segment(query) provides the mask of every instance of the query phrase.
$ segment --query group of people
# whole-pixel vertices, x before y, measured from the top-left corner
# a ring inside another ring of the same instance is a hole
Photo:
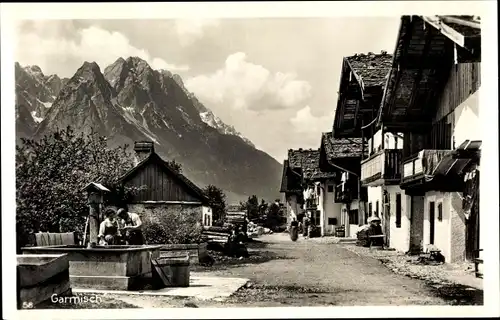
[[[140,245],[144,244],[144,239],[141,228],[142,224],[141,220],[138,214],[129,212],[125,209],[121,208],[116,211],[112,208],[107,208],[104,212],[104,219],[100,225],[98,237],[99,243],[101,245],[120,245],[124,244],[133,245]]]

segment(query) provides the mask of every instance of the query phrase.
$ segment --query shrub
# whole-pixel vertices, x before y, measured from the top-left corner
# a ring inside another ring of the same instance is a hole
[[[157,221],[149,223],[144,223],[144,235],[148,244],[194,244],[202,242],[202,227],[201,222],[198,217],[190,214],[184,210],[178,211],[168,210],[163,212]]]

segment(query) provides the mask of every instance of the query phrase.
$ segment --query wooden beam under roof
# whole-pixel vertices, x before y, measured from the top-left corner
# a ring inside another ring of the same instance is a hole
[[[459,24],[465,26],[477,29],[481,29],[480,22],[476,20],[477,21],[471,20],[467,20],[461,19],[457,17],[445,16],[440,16],[444,22]]]
[[[439,16],[422,16],[422,19],[426,22],[431,25],[438,30],[444,35],[461,47],[465,48],[465,36],[449,26],[445,24]]]

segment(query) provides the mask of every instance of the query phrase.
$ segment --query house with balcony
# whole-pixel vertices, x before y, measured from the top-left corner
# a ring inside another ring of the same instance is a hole
[[[364,208],[367,198],[367,189],[359,184],[360,168],[360,162],[362,158],[362,140],[359,138],[334,138],[332,132],[322,133],[319,162],[320,170],[334,173],[333,180],[334,195],[333,199],[335,211],[340,213],[339,219],[329,220],[327,225],[332,230],[339,227],[344,229],[345,237],[355,237],[358,229],[364,222],[364,216],[363,211],[359,208]]]
[[[284,164],[281,192],[285,194],[287,211],[290,216],[289,220],[296,218],[301,222],[306,213],[310,216],[311,224],[319,228],[322,236],[335,233],[335,226],[339,225],[341,209],[339,204],[334,203],[335,187],[335,178],[338,173],[321,170],[319,165],[320,159],[320,149],[298,149],[294,150],[290,149],[288,152],[288,158]]]
[[[304,202],[303,195],[302,180],[302,176],[300,167],[293,168],[289,166],[289,161],[286,159],[283,164],[283,171],[281,183],[280,192],[283,196],[283,201],[285,205],[286,211],[287,225],[291,225],[290,224],[295,218],[297,221],[301,221],[304,215],[303,206]],[[289,149],[289,154],[291,151]]]
[[[387,216],[383,185],[398,184],[400,149],[402,145],[401,139],[393,140],[394,136],[385,134],[375,125],[386,82],[391,68],[393,56],[383,51],[379,54],[370,53],[366,54],[357,54],[343,59],[337,106],[333,128],[333,139],[347,139],[360,147],[358,160],[350,162],[351,166],[350,173],[346,172],[350,177],[353,184],[360,184],[358,188],[366,190],[367,194],[367,199],[361,203],[359,210],[359,225],[366,224],[370,216],[379,216],[382,221],[382,226],[386,228],[385,234],[388,235],[389,220]]]
[[[401,154],[400,181],[402,210],[396,212],[396,221],[408,220],[410,225],[408,246],[411,251],[426,251],[431,245],[438,248],[449,263],[475,258],[480,247],[479,237],[478,176],[481,140],[479,125],[479,106],[481,37],[480,20],[473,16],[402,16],[401,23],[391,68],[378,116],[377,125],[383,132],[401,136],[403,143]]]

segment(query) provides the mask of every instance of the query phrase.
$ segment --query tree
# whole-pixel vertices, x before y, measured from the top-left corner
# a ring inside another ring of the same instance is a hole
[[[259,204],[258,199],[256,195],[251,195],[253,196],[249,197],[244,206],[247,212],[248,218],[250,220],[254,220],[259,218]]]
[[[208,185],[203,191],[208,198],[209,204],[212,209],[213,221],[216,222],[222,222],[226,215],[226,196],[223,191],[219,188],[213,185]]]
[[[269,205],[268,205],[264,199],[261,199],[261,202],[259,206],[259,216],[261,219],[265,219],[268,208]]]
[[[69,127],[44,136],[41,140],[21,139],[21,144],[16,147],[16,230],[18,237],[18,247],[25,245],[28,241],[29,234],[40,231],[49,232],[57,232],[74,231],[81,234],[85,227],[88,208],[86,196],[81,190],[88,183],[94,181],[103,184],[112,191],[105,199],[104,205],[122,205],[134,194],[140,189],[134,188],[125,188],[118,183],[117,178],[121,176],[133,166],[131,154],[127,150],[127,145],[108,149],[106,138],[92,131],[89,135],[77,134]]]
[[[179,173],[182,173],[182,165],[174,160],[170,160],[172,161],[167,161],[167,163],[170,167],[171,168],[175,171]]]

